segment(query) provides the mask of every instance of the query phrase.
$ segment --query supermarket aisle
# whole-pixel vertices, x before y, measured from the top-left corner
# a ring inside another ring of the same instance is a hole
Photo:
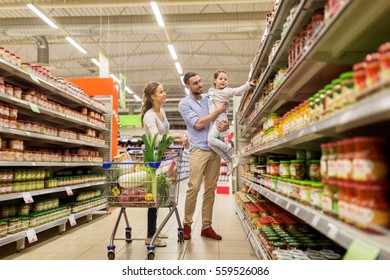
[[[256,257],[250,246],[245,240],[245,235],[234,209],[234,195],[217,194],[214,210],[214,229],[223,236],[223,240],[217,241],[200,237],[201,223],[199,199],[194,222],[192,239],[181,245],[177,244],[177,220],[173,216],[162,231],[170,236],[167,240],[168,246],[164,248],[156,248],[156,260],[216,260],[247,259],[254,260]],[[117,210],[110,214],[94,215],[93,220],[89,223],[79,224],[61,235],[57,235],[57,228],[44,234],[52,236],[48,239],[38,234],[39,243],[29,246],[20,253],[15,253],[15,246],[8,249],[12,252],[5,256],[1,253],[0,258],[10,260],[107,260],[107,247],[117,216]],[[141,260],[146,258],[147,251],[143,240],[135,240],[129,244],[119,240],[114,242],[117,261],[130,259]],[[146,234],[146,209],[130,208],[127,212],[132,228],[133,238],[144,238]],[[187,185],[186,179],[180,185],[180,190],[178,208],[182,219],[185,193]],[[166,216],[169,209],[160,209],[158,219],[160,223]],[[122,219],[119,228],[119,233],[124,234],[125,223]]]

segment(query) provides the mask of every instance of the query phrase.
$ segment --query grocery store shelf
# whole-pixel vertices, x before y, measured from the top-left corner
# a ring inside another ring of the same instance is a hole
[[[68,107],[74,108],[84,106],[94,110],[100,113],[107,113],[107,110],[93,105],[88,99],[86,100],[73,95],[51,84],[44,80],[39,77],[35,77],[40,83],[36,83],[31,77],[28,72],[0,58],[0,74],[7,77],[7,81],[12,84],[20,86],[24,88],[27,86],[33,88],[39,89],[41,92],[46,94],[51,100],[58,101],[63,104],[67,104]]]
[[[17,135],[20,139],[25,140],[37,139],[44,140],[44,144],[50,143],[55,144],[71,144],[80,145],[99,148],[108,148],[108,146],[106,145],[92,143],[78,140],[68,139],[61,137],[47,135],[33,132],[26,131],[15,129],[10,128],[0,127],[0,132],[6,134],[13,136]]]
[[[35,232],[38,233],[49,229],[66,223],[69,219],[69,217],[65,217],[45,224],[34,228]],[[27,237],[26,231],[22,231],[24,232],[19,232],[0,239],[0,246],[3,246],[7,244],[21,240]],[[108,208],[106,204],[102,204],[93,208],[77,213],[73,214],[76,219],[80,218],[81,217],[86,216],[100,210]]]
[[[312,208],[301,204],[288,198],[273,192],[256,183],[253,182],[245,178],[240,178],[243,182],[260,193],[271,201],[285,209],[311,226],[347,250],[354,240],[359,240],[376,248],[381,251],[377,259],[390,259],[390,232],[385,230],[383,235],[367,233],[341,221]]]
[[[45,194],[53,193],[66,192],[66,188],[70,188],[72,190],[96,186],[103,185],[107,182],[104,181],[96,181],[98,182],[93,182],[82,184],[63,187],[54,188],[39,190],[34,191],[30,191],[28,192],[32,197]],[[22,193],[14,193],[10,194],[0,195],[0,201],[4,201],[23,198]]]
[[[381,89],[381,91],[363,99],[347,108],[346,109],[336,113],[326,119],[287,135],[280,139],[252,149],[242,154],[242,156],[249,156],[252,154],[266,153],[286,148],[290,148],[310,141],[319,140],[323,138],[336,136],[340,133],[356,128],[386,120],[390,120],[390,116],[389,112],[390,108],[390,88],[382,89],[384,86],[389,84],[389,82],[379,84],[374,88],[369,89],[365,91],[375,91]]]
[[[13,105],[18,106],[18,113],[26,114],[30,116],[35,116],[39,119],[42,115],[47,116],[53,117],[53,119],[49,119],[47,120],[59,124],[73,124],[77,124],[82,127],[88,127],[93,128],[100,131],[110,131],[104,126],[102,126],[91,123],[66,114],[59,113],[55,111],[48,109],[38,105],[35,106],[40,110],[40,114],[34,113],[31,108],[31,103],[27,101],[4,94],[0,94],[0,101],[3,101]],[[23,107],[25,109],[19,109]]]
[[[246,235],[246,240],[251,246],[258,259],[267,260],[272,259],[272,258],[269,254],[267,249],[263,247],[256,229],[254,229],[243,211],[236,202],[234,202],[235,206],[236,212],[241,222],[241,224]]]
[[[37,167],[48,167],[46,166],[55,167],[66,167],[97,166],[102,167],[103,162],[51,162],[24,162],[4,161],[0,161],[0,166],[11,167],[15,167],[19,166],[28,167],[32,166]]]

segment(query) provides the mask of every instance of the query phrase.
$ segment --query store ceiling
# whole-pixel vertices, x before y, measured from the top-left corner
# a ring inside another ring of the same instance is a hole
[[[185,96],[184,88],[167,47],[170,39],[174,46],[184,73],[188,71],[195,71],[202,77],[204,92],[210,87],[213,72],[222,69],[228,72],[231,87],[239,86],[247,80],[251,63],[259,46],[265,27],[266,13],[272,11],[274,0],[176,1],[157,1],[165,23],[165,29],[159,26],[153,14],[150,1],[92,0],[37,0],[33,3],[62,27],[56,30],[51,28],[26,7],[30,1],[0,0],[0,44],[11,51],[16,53],[25,61],[35,63],[39,62],[49,69],[54,76],[68,78],[99,77],[99,69],[91,61],[92,57],[98,59],[100,51],[110,59],[110,72],[119,77],[119,72],[126,76],[127,86],[141,98],[144,85],[149,81],[154,80],[163,83],[169,99],[165,106],[172,129],[183,129],[184,123],[176,108],[179,100]],[[121,109],[120,113],[138,113],[141,105],[128,93],[126,109]],[[43,39],[48,43],[48,63],[44,64],[45,53],[38,59],[38,42]],[[88,53],[83,55],[65,40],[67,31]]]

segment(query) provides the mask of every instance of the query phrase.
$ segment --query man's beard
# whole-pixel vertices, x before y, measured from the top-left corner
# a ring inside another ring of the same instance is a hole
[[[197,96],[202,94],[202,93],[201,89],[200,91],[192,92],[192,94]]]

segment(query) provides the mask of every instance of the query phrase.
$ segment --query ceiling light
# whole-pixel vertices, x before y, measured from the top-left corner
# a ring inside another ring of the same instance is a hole
[[[138,96],[134,94],[133,96],[137,101],[141,101],[141,100]]]
[[[160,27],[164,27],[165,25],[161,14],[158,7],[157,3],[155,1],[151,1],[151,3],[150,3],[155,16],[158,23]]]
[[[182,83],[184,87],[185,85],[184,80],[184,76],[180,76],[181,83]]]
[[[91,60],[96,66],[100,67],[100,63],[97,59],[93,58]]]
[[[175,62],[175,64],[177,71],[181,76],[183,72],[181,66],[179,62]]]
[[[175,51],[174,46],[172,44],[168,44],[168,48],[170,52],[171,56],[173,60],[177,60],[177,55]]]
[[[77,49],[82,53],[85,54],[87,54],[87,51],[83,48],[75,41],[70,37],[68,36],[67,35],[66,40],[69,42]]]
[[[51,27],[55,29],[59,28],[58,27],[56,24],[43,13],[35,6],[31,3],[30,3],[26,5],[28,6],[27,7],[37,15],[43,20]]]
[[[128,92],[130,94],[134,94],[134,93],[127,85],[125,88],[126,92]]]

